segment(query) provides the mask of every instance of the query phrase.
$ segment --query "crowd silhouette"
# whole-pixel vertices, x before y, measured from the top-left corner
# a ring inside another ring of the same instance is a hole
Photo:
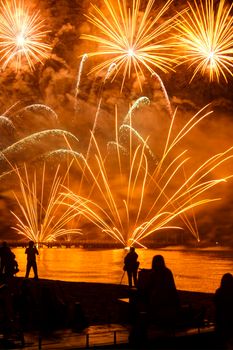
[[[182,305],[175,283],[175,280],[172,272],[166,265],[163,255],[155,255],[152,259],[151,269],[137,269],[136,264],[138,257],[133,247],[124,259],[124,270],[126,270],[128,275],[128,282],[130,289],[132,286],[132,278],[134,281],[134,286],[137,287],[135,292],[130,294],[131,316],[132,327],[130,337],[131,344],[136,346],[140,344],[145,344],[149,325],[156,325],[156,328],[162,329],[173,330],[177,327],[204,327],[206,320],[206,311],[202,304],[195,309],[190,305]],[[220,286],[214,294],[213,303],[215,307],[215,318],[216,348],[233,350],[233,274],[227,273],[222,276]],[[132,261],[132,265],[127,265],[127,261]]]
[[[123,271],[127,273],[128,283],[128,291],[130,299],[130,308],[132,328],[130,336],[130,341],[133,346],[145,341],[149,325],[156,325],[156,327],[170,330],[178,325],[192,326],[197,322],[200,327],[205,317],[205,311],[201,307],[197,310],[185,309],[180,300],[180,294],[176,287],[175,279],[171,270],[166,264],[163,255],[153,255],[150,269],[139,268],[138,254],[133,246],[125,256]],[[2,242],[0,249],[0,312],[4,323],[0,324],[6,339],[12,331],[16,313],[19,315],[20,326],[24,329],[38,323],[42,332],[54,329],[62,319],[67,318],[67,308],[62,296],[58,292],[47,285],[39,285],[36,257],[39,253],[33,241],[29,241],[25,253],[27,261],[25,277],[21,279],[20,288],[16,292],[13,281],[18,279],[14,278],[19,270],[15,255],[11,250],[7,242]],[[233,274],[226,273],[222,276],[219,287],[213,295],[213,303],[216,312],[215,323],[215,332],[223,349],[233,349]],[[34,273],[34,278],[29,278],[31,268]]]

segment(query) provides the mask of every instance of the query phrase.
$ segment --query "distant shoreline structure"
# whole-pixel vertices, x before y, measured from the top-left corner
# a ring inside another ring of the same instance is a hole
[[[39,243],[38,246],[40,248],[64,248],[64,249],[68,248],[73,249],[71,248],[88,249],[128,249],[122,246],[122,244],[113,242],[98,242],[89,240],[91,241],[67,241],[47,242]],[[233,246],[228,245],[224,245],[217,242],[211,244],[206,242],[195,242],[197,243],[191,242],[183,245],[175,243],[167,243],[149,242],[146,244],[146,248],[136,247],[138,249],[162,249],[171,250],[169,249],[176,250],[196,249],[215,250],[233,250]],[[28,241],[19,242],[15,241],[8,241],[8,244],[13,248],[22,248],[27,247]]]

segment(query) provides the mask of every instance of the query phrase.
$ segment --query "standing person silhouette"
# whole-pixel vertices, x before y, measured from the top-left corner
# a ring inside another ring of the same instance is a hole
[[[130,288],[132,288],[132,282],[134,282],[134,285],[136,288],[137,284],[137,275],[139,264],[138,260],[137,262],[138,256],[139,255],[135,252],[135,248],[134,247],[130,247],[130,249],[129,253],[125,256],[124,261],[124,271],[126,271],[128,276],[128,283]]]
[[[26,255],[27,253],[27,260],[26,273],[25,278],[28,278],[31,268],[33,268],[34,274],[34,278],[37,279],[38,279],[37,265],[36,260],[36,255],[39,255],[39,253],[33,241],[29,241],[28,247],[26,248],[25,253]]]
[[[3,243],[2,241],[2,246],[0,248],[0,278],[4,280],[7,280],[11,278],[19,271],[17,262],[15,259],[15,255],[11,250],[6,241],[4,241]]]

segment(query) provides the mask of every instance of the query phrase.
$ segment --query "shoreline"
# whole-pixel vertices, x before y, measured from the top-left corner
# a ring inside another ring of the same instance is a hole
[[[31,278],[27,279],[20,277],[15,277],[11,287],[16,297],[24,303],[23,308],[26,312],[31,320],[31,324],[37,324],[38,317],[44,318],[48,314],[52,320],[56,315],[63,314],[64,323],[71,324],[77,316],[78,311],[77,307],[81,309],[84,315],[88,325],[112,323],[126,324],[129,318],[128,311],[128,307],[127,303],[122,303],[119,299],[129,298],[130,294],[130,290],[127,285],[89,282],[72,282],[57,280],[42,279],[36,280]],[[202,307],[205,308],[206,317],[209,321],[214,322],[214,312],[213,293],[191,292],[178,289],[181,305],[188,305],[195,309]],[[28,300],[24,300],[26,295]]]
[[[135,319],[132,313],[132,305],[127,302],[133,291],[126,285],[103,283],[79,282],[69,282],[60,280],[38,279],[38,280],[15,277],[8,285],[0,289],[1,307],[0,312],[4,312],[4,295],[5,297],[5,311],[11,311],[3,324],[3,337],[0,343],[0,349],[13,348],[18,344],[21,349],[26,344],[34,344],[32,349],[38,349],[43,342],[43,348],[47,349],[46,345],[53,339],[55,349],[70,349],[87,348],[90,340],[94,343],[106,344],[106,348],[113,349],[113,348],[126,349],[136,348],[145,349],[145,344],[135,344],[130,337],[131,331],[140,319],[134,323]],[[200,343],[205,350],[209,349],[208,344],[215,344],[215,336],[213,332],[208,333],[199,333],[199,329],[194,325],[193,339],[187,332],[182,336],[164,332],[161,339],[148,338],[148,348],[153,349],[155,344],[159,350],[161,345],[163,349],[180,349],[180,344],[184,343],[185,349],[194,349],[191,345],[196,344],[195,350],[200,348]],[[182,306],[191,306],[192,311],[198,311],[204,307],[206,311],[205,318],[212,324],[214,320],[214,314],[213,293],[193,292],[178,290]],[[138,342],[144,340],[140,326]],[[125,341],[119,343],[120,333]],[[118,340],[118,345],[114,345],[116,336]],[[95,346],[95,348],[103,349],[105,346]],[[11,306],[14,311],[14,317],[12,317]]]
[[[119,250],[102,250],[68,249],[56,248],[58,249],[46,249],[41,249],[37,262],[38,269],[40,278],[58,280],[70,282],[85,282],[112,283],[116,284],[120,283],[123,273],[123,260],[125,255],[125,251]],[[167,265],[172,271],[178,289],[192,291],[214,293],[219,286],[222,277],[224,273],[229,272],[232,259],[232,252],[226,251],[209,252],[205,251],[188,251],[181,250],[179,251],[170,249],[156,251],[148,249],[143,249],[138,252],[140,264],[139,271],[145,269],[150,269],[152,259],[155,254],[161,254],[163,255]],[[24,249],[20,248],[12,250],[16,256],[20,271],[17,273],[17,277],[25,277],[26,258]],[[123,283],[127,283],[126,273],[123,279]]]
[[[206,250],[215,251],[213,250],[233,251],[233,245],[225,245],[218,242],[212,243],[214,242],[205,243],[207,242],[193,243],[193,242],[185,244],[173,243],[163,243],[165,242],[157,243],[150,243],[145,246],[149,249],[160,250],[198,250],[198,249],[202,250]],[[127,249],[120,244],[111,242],[99,242],[87,241],[75,242],[77,241],[71,242],[62,242],[58,242],[50,243],[42,242],[38,244],[38,248],[43,248],[54,249],[58,248],[67,249],[72,249],[76,248],[83,249],[105,250],[118,249]],[[28,244],[28,241],[8,241],[9,246],[13,249],[18,248],[26,248]],[[137,247],[138,250],[142,247]]]

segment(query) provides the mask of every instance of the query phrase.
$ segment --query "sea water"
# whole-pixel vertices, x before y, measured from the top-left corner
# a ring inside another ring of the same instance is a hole
[[[90,250],[82,248],[40,248],[37,260],[39,278],[58,280],[81,282],[95,282],[100,283],[127,284],[127,277],[123,270],[123,263],[124,257],[128,252],[124,249],[92,249]],[[140,264],[139,268],[150,268],[153,255],[160,254],[164,256],[167,267],[171,269],[174,275],[177,288],[181,290],[185,290],[203,292],[214,292],[219,285],[222,275],[227,272],[233,273],[233,251],[229,249],[214,248],[202,249],[187,249],[180,247],[171,247],[173,248],[155,249],[136,249],[139,257]],[[16,248],[12,250],[16,256],[20,270],[17,276],[25,276],[26,257],[24,248]],[[33,277],[32,270],[29,276]]]

